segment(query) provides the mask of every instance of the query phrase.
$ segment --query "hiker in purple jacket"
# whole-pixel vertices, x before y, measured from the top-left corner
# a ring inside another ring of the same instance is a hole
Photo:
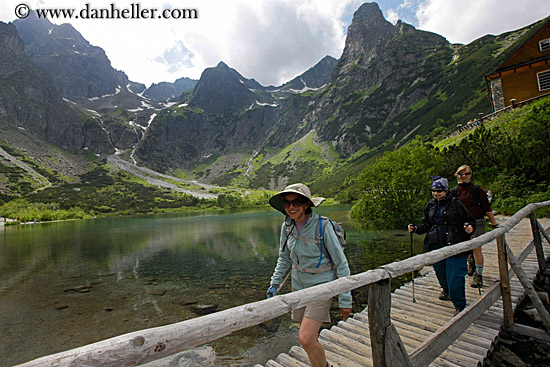
[[[452,190],[453,196],[457,197],[472,214],[476,220],[476,229],[471,238],[477,237],[485,233],[485,224],[484,217],[487,216],[491,224],[493,229],[498,227],[490,205],[486,192],[479,186],[474,184],[471,179],[473,173],[471,167],[467,165],[462,165],[457,170],[455,174],[459,183],[457,187]],[[483,287],[483,277],[484,259],[481,246],[473,249],[473,259],[471,254],[468,259],[468,275],[474,277],[470,287],[479,288]]]

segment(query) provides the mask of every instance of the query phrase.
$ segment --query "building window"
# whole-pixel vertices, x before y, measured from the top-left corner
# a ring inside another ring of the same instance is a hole
[[[539,47],[541,52],[550,50],[550,39],[546,39],[539,41]]]
[[[538,73],[537,72],[537,76],[539,87],[539,91],[541,91],[550,90],[550,70],[549,70]]]

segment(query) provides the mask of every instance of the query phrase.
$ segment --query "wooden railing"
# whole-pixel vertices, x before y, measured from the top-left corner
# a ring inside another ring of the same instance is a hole
[[[540,99],[550,96],[550,92],[542,95],[518,102],[514,99],[510,100],[511,105],[486,115],[482,113],[479,114],[479,118],[475,120],[475,122],[462,125],[458,126],[456,130],[448,136],[458,136],[463,132],[467,130],[471,130],[476,128],[480,126],[487,121],[492,121],[496,117],[503,113],[507,112],[518,107],[521,107],[528,104]]]
[[[527,205],[498,228],[472,240],[406,259],[320,285],[229,309],[212,314],[169,325],[137,331],[63,352],[39,358],[20,365],[25,367],[36,366],[124,366],[139,365],[207,343],[232,333],[264,322],[285,314],[317,298],[328,298],[364,286],[368,286],[368,313],[373,361],[375,367],[396,366],[427,366],[449,346],[474,321],[502,296],[503,302],[504,326],[513,325],[513,312],[511,302],[508,263],[521,282],[540,315],[545,329],[550,332],[550,316],[520,265],[534,247],[537,254],[539,269],[542,274],[545,264],[541,235],[550,243],[550,239],[536,218],[536,208],[550,205],[550,201]],[[391,320],[390,314],[391,304],[390,279],[406,274],[446,258],[488,243],[496,239],[499,253],[500,281],[495,282],[478,301],[470,305],[462,312],[421,344],[409,356]],[[507,246],[505,235],[526,216],[530,217],[534,239],[517,258]]]

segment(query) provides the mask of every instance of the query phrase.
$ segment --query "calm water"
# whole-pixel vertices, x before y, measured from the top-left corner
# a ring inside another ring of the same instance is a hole
[[[8,366],[136,330],[177,322],[198,316],[192,308],[199,304],[215,305],[220,310],[263,299],[277,258],[277,244],[283,216],[271,209],[243,212],[205,212],[190,214],[120,217],[89,220],[1,227],[0,246],[0,366]],[[349,219],[349,205],[319,207],[319,212],[343,223],[347,233],[348,244],[346,251],[352,273],[358,273],[386,263],[410,256],[409,236],[405,231],[358,231]],[[212,347],[220,357],[219,365],[253,366],[288,350],[288,343],[295,344],[298,329],[285,318],[280,326],[273,329],[256,327],[240,332],[214,343]],[[363,290],[357,290],[356,302],[363,305]],[[421,247],[420,242],[415,242],[415,254]]]

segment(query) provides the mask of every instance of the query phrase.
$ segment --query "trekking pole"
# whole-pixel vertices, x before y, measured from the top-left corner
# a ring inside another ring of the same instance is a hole
[[[279,286],[279,291],[281,291],[283,286],[290,275],[292,271],[289,271]]]
[[[272,333],[274,333],[278,331],[281,321],[282,318],[283,317],[279,316],[272,319],[266,321],[259,324],[259,326]],[[292,270],[287,273],[287,274],[281,283],[278,288],[280,292],[286,281],[290,275],[292,271]],[[268,297],[269,299],[269,294]]]
[[[481,286],[479,286],[478,289],[478,293],[481,297]],[[477,273],[477,268],[476,270],[476,275]]]
[[[413,303],[416,303],[415,295],[414,280],[414,268],[411,273],[412,277],[412,295]],[[410,245],[411,257],[413,257],[413,232],[410,232]],[[410,225],[414,227],[413,223],[412,225],[411,223]]]

